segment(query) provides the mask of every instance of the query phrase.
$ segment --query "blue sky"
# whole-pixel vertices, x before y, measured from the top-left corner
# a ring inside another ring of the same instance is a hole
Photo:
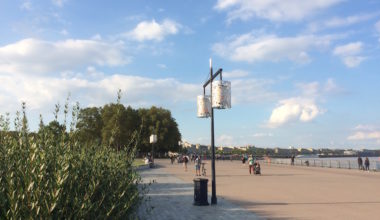
[[[380,73],[380,1],[318,0],[313,1],[293,0],[270,0],[146,1],[81,1],[65,0],[39,1],[27,0],[22,1],[1,1],[0,6],[0,103],[0,113],[10,112],[12,116],[19,109],[22,101],[26,101],[31,128],[36,129],[40,112],[47,122],[52,119],[54,106],[58,101],[62,106],[69,92],[71,102],[79,101],[82,107],[99,106],[114,101],[119,87],[123,92],[122,103],[136,108],[154,105],[170,109],[179,126],[184,141],[203,144],[210,144],[210,120],[196,118],[196,97],[203,92],[202,87],[209,73],[209,58],[212,57],[214,70],[222,67],[224,79],[232,82],[232,108],[228,110],[215,110],[215,127],[216,145],[229,146],[240,146],[251,144],[261,147],[292,147],[380,149]]]

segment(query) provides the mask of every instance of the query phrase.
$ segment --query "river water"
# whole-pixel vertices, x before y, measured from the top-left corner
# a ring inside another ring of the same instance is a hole
[[[353,169],[358,169],[358,158],[356,157],[339,157],[325,158],[309,157],[309,158],[305,156],[306,157],[299,158],[295,158],[295,165],[304,166],[306,166],[308,160],[309,166],[322,167],[340,168]],[[370,170],[376,170],[380,171],[380,157],[368,157],[368,158],[370,162]],[[271,159],[271,163],[288,164],[291,162],[290,158],[286,158],[288,159]],[[363,163],[364,167],[364,163],[365,157],[362,157]]]

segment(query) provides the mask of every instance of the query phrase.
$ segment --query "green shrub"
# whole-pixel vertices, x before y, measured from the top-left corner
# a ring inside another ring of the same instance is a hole
[[[21,116],[18,112],[15,122],[15,132],[11,132],[9,128],[9,116],[0,116],[0,219],[60,219],[64,218],[73,219],[126,219],[135,217],[135,212],[142,198],[138,188],[141,181],[139,176],[132,166],[135,156],[139,133],[135,132],[129,146],[117,151],[107,146],[96,146],[84,147],[76,140],[75,130],[71,129],[67,133],[65,128],[59,136],[50,129],[42,129],[37,133],[29,133],[25,113],[25,103],[23,109]],[[66,122],[67,106],[65,106],[65,120]],[[73,122],[77,113],[73,112]]]

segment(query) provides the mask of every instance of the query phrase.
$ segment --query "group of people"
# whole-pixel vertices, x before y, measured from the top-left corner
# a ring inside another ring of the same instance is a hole
[[[189,162],[194,162],[195,170],[195,175],[198,176],[205,176],[206,174],[205,163],[202,163],[201,155],[197,155],[193,154],[190,159],[187,155],[180,156],[178,159],[178,162],[182,162],[183,164],[184,170],[187,171],[187,167]],[[261,174],[261,169],[259,161],[252,155],[248,157],[244,155],[242,157],[242,163],[245,164],[247,160],[249,167],[249,174],[254,174],[256,175]],[[173,165],[173,160],[171,157],[171,162]]]
[[[257,174],[261,174],[261,170],[260,163],[257,161],[253,155],[251,155],[248,157],[247,155],[243,155],[241,159],[243,166],[247,160],[248,161],[249,169],[249,174],[253,174],[252,173],[256,175]]]
[[[369,171],[370,162],[369,161],[368,157],[365,158],[364,163],[364,167],[363,164],[363,160],[359,155],[358,160],[358,169],[360,170],[364,170]]]
[[[253,174],[252,173],[256,175],[261,174],[261,170],[260,163],[256,160],[255,159],[253,155],[251,155],[248,159],[249,170],[249,174]]]
[[[185,171],[189,170],[188,169],[188,164],[189,162],[193,162],[195,167],[195,175],[198,176],[206,176],[206,174],[205,163],[202,163],[201,155],[197,155],[195,154],[190,157],[186,155],[180,155],[176,157],[174,156],[170,156],[171,163],[172,165],[177,158],[177,163],[182,163]],[[259,161],[252,155],[248,156],[243,154],[242,158],[242,162],[244,166],[246,162],[248,162],[249,172],[249,174],[261,175],[261,167]]]
[[[182,163],[185,171],[189,170],[188,169],[188,165],[189,161],[194,163],[195,168],[196,176],[206,175],[205,169],[204,167],[205,163],[202,163],[202,160],[200,155],[192,155],[190,159],[189,156],[185,155],[181,155],[183,156],[178,156],[177,159],[178,163]],[[175,157],[170,157],[171,161],[171,164],[173,164],[175,159]],[[202,170],[202,174],[201,172]]]

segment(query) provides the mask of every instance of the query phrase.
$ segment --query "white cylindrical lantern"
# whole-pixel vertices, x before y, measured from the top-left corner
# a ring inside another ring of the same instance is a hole
[[[213,108],[224,109],[231,108],[231,82],[227,81],[214,81],[212,85],[212,106]]]
[[[200,95],[198,96],[197,97],[197,117],[204,118],[210,117],[211,113],[211,105],[210,96]]]
[[[152,134],[150,137],[150,143],[156,143],[157,141],[157,135]]]

